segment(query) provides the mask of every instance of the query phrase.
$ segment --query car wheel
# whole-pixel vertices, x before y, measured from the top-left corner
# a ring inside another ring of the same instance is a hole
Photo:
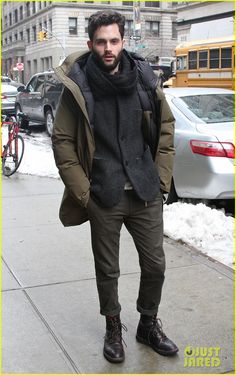
[[[29,129],[29,120],[24,118],[23,118],[20,123],[20,128],[23,129]],[[22,110],[19,104],[17,104],[15,110],[15,111],[17,117],[18,113],[22,113]]]
[[[51,110],[50,109],[46,111],[45,117],[46,129],[50,137],[52,135],[53,125],[54,120],[53,115]]]
[[[16,117],[18,113],[23,111],[21,109],[21,108],[19,104],[17,104],[15,108]]]
[[[178,195],[177,195],[175,187],[173,178],[172,178],[170,190],[170,192],[166,194],[164,194],[165,201],[164,203],[168,205],[169,204],[171,204],[178,201]]]

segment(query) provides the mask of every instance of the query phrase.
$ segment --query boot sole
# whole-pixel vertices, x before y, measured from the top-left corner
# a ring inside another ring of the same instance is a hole
[[[110,362],[113,363],[120,363],[124,361],[125,357],[126,356],[124,356],[120,358],[116,358],[110,357],[107,353],[103,352],[104,357]]]
[[[147,341],[141,337],[140,338],[137,334],[136,336],[136,340],[140,343],[144,344],[150,347],[156,352],[161,355],[166,356],[173,356],[177,353],[179,349],[177,348],[176,350],[170,351],[167,352],[167,351],[160,350],[155,347],[155,346],[151,344]]]

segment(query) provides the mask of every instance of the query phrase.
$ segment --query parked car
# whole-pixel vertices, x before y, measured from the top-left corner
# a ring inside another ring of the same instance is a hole
[[[7,84],[9,84],[15,87],[25,86],[22,83],[18,82],[15,81],[10,78],[11,77],[5,76],[1,76],[1,83],[4,84],[2,83]]]
[[[17,88],[5,83],[3,84],[1,84],[1,108],[2,114],[8,114],[12,115],[15,114],[15,105],[16,97],[18,93]]]
[[[54,72],[52,70],[47,72],[38,73],[32,76],[30,80],[27,84],[25,88],[19,88],[18,90],[19,92],[17,96],[15,105],[16,113],[20,112],[24,112],[29,118],[30,124],[31,126],[41,124],[45,124],[47,132],[51,135],[52,131],[54,118],[60,95],[62,91],[62,83],[59,82]]]
[[[234,91],[225,89],[211,88],[182,88],[168,88],[164,89],[164,93],[176,120],[175,127],[175,144],[176,152],[171,190],[167,198],[167,203],[171,203],[175,201],[179,198],[187,198],[211,200],[225,200],[234,198],[234,158],[235,154],[234,131]]]

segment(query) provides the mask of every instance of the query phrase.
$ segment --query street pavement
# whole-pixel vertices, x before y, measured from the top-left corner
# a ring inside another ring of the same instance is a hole
[[[16,174],[9,178],[2,178],[2,227],[3,248],[2,253],[2,373],[21,374],[31,373],[44,374],[100,373],[106,374],[123,373],[131,374],[214,373],[234,373],[234,275],[231,269],[206,257],[194,249],[166,238],[164,242],[167,264],[166,277],[159,314],[163,324],[164,331],[179,347],[179,354],[172,358],[161,356],[148,347],[136,342],[135,336],[139,315],[136,310],[136,302],[139,280],[139,269],[138,258],[131,238],[126,230],[122,228],[120,255],[121,276],[119,282],[119,291],[122,308],[122,321],[129,329],[124,334],[126,358],[123,364],[111,364],[105,360],[102,353],[105,328],[104,317],[100,315],[96,287],[93,258],[91,250],[89,223],[76,227],[64,228],[58,218],[58,210],[64,186],[61,180]],[[197,361],[198,355],[203,358]]]

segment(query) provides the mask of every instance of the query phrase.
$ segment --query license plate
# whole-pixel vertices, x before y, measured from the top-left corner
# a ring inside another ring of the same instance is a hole
[[[14,97],[9,97],[7,98],[9,102],[15,102],[16,98]]]

